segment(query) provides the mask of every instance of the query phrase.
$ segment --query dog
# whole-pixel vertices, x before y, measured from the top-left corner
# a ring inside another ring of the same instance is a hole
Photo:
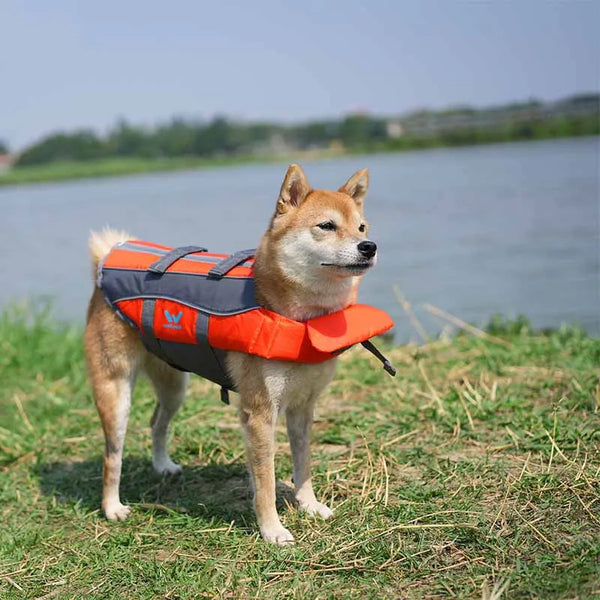
[[[256,300],[262,307],[297,321],[303,321],[344,309],[355,302],[361,277],[377,263],[377,245],[368,238],[369,229],[363,206],[369,183],[368,169],[359,170],[337,191],[313,190],[300,166],[290,165],[281,187],[273,215],[256,251],[254,266]],[[267,359],[254,355],[231,351],[226,354],[226,365],[240,395],[239,411],[254,496],[254,508],[262,539],[278,545],[294,544],[294,537],[282,524],[277,513],[274,465],[274,435],[278,414],[285,414],[293,461],[293,480],[297,505],[311,516],[327,519],[333,516],[332,509],[317,500],[311,481],[309,443],[315,401],[334,376],[337,358],[317,363],[301,363]],[[138,373],[145,372],[154,386],[158,400],[151,422],[153,446],[153,467],[161,475],[176,475],[182,469],[170,458],[167,448],[168,425],[183,402],[189,375],[172,367],[146,350],[135,330],[117,316],[105,301],[102,291],[96,285],[89,304],[84,342],[89,376],[105,437],[102,509],[108,520],[125,520],[132,510],[121,503],[119,492],[123,447],[133,388]],[[89,245],[94,271],[114,245],[133,238],[125,233],[108,229],[91,235]]]

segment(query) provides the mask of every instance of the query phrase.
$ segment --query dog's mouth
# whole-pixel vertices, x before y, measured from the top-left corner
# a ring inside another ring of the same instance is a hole
[[[344,270],[348,271],[352,273],[359,273],[368,270],[374,264],[370,261],[360,262],[347,264],[321,263],[321,267],[322,266]]]

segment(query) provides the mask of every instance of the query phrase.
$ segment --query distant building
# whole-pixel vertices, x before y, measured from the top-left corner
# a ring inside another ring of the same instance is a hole
[[[270,135],[268,139],[263,142],[255,143],[252,148],[252,153],[256,155],[283,156],[292,152],[297,149],[286,141],[286,140],[282,133],[277,132]]]
[[[16,160],[16,155],[12,154],[4,153],[6,154],[0,154],[0,176],[8,172]]]
[[[398,139],[404,135],[404,128],[400,121],[394,120],[386,122],[386,133],[388,138],[394,139]]]

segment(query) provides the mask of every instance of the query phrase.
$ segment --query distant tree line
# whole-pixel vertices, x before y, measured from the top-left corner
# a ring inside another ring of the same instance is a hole
[[[385,150],[393,150],[413,149],[444,146],[463,146],[504,142],[567,137],[576,137],[586,135],[600,135],[600,120],[597,115],[582,116],[552,117],[543,120],[531,119],[484,128],[460,128],[444,130],[429,135],[411,136],[404,136],[387,142]]]
[[[156,158],[189,156],[210,157],[241,156],[251,154],[274,154],[297,149],[301,150],[326,147],[336,142],[349,149],[365,143],[382,142],[386,139],[386,119],[356,115],[347,117],[339,121],[319,121],[290,126],[286,126],[270,123],[237,123],[220,116],[206,123],[177,119],[150,129],[131,125],[122,119],[107,136],[100,136],[90,129],[81,130],[70,133],[58,133],[46,137],[39,142],[25,149],[19,156],[17,165],[33,165],[59,160],[89,160],[114,156],[129,157]]]
[[[106,136],[99,135],[90,129],[50,135],[25,149],[18,158],[17,166],[42,164],[54,161],[87,161],[110,157],[137,157],[146,159],[189,156],[204,157],[238,157],[252,155],[274,155],[306,150],[330,148],[358,152],[476,144],[501,141],[600,134],[598,114],[600,95],[587,95],[575,97],[549,106],[536,101],[482,110],[460,107],[437,111],[419,111],[405,117],[389,118],[358,114],[335,120],[324,120],[286,126],[274,123],[242,123],[218,116],[207,122],[178,118],[151,128],[135,126],[122,119]]]

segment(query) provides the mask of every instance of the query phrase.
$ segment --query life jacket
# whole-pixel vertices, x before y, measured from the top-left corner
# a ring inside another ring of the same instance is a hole
[[[198,374],[220,385],[222,389],[222,399],[228,403],[227,390],[236,390],[225,366],[226,351],[244,352],[270,359],[308,363],[316,363],[329,360],[359,341],[380,359],[389,373],[395,375],[393,367],[368,339],[390,329],[394,323],[385,312],[370,306],[355,304],[343,310],[301,322],[293,320],[259,306],[256,300],[253,274],[254,250],[246,250],[227,255],[210,253],[204,248],[193,246],[172,248],[148,242],[135,240],[118,243],[99,264],[97,282],[108,303],[118,315],[137,330],[146,348],[173,367]]]

